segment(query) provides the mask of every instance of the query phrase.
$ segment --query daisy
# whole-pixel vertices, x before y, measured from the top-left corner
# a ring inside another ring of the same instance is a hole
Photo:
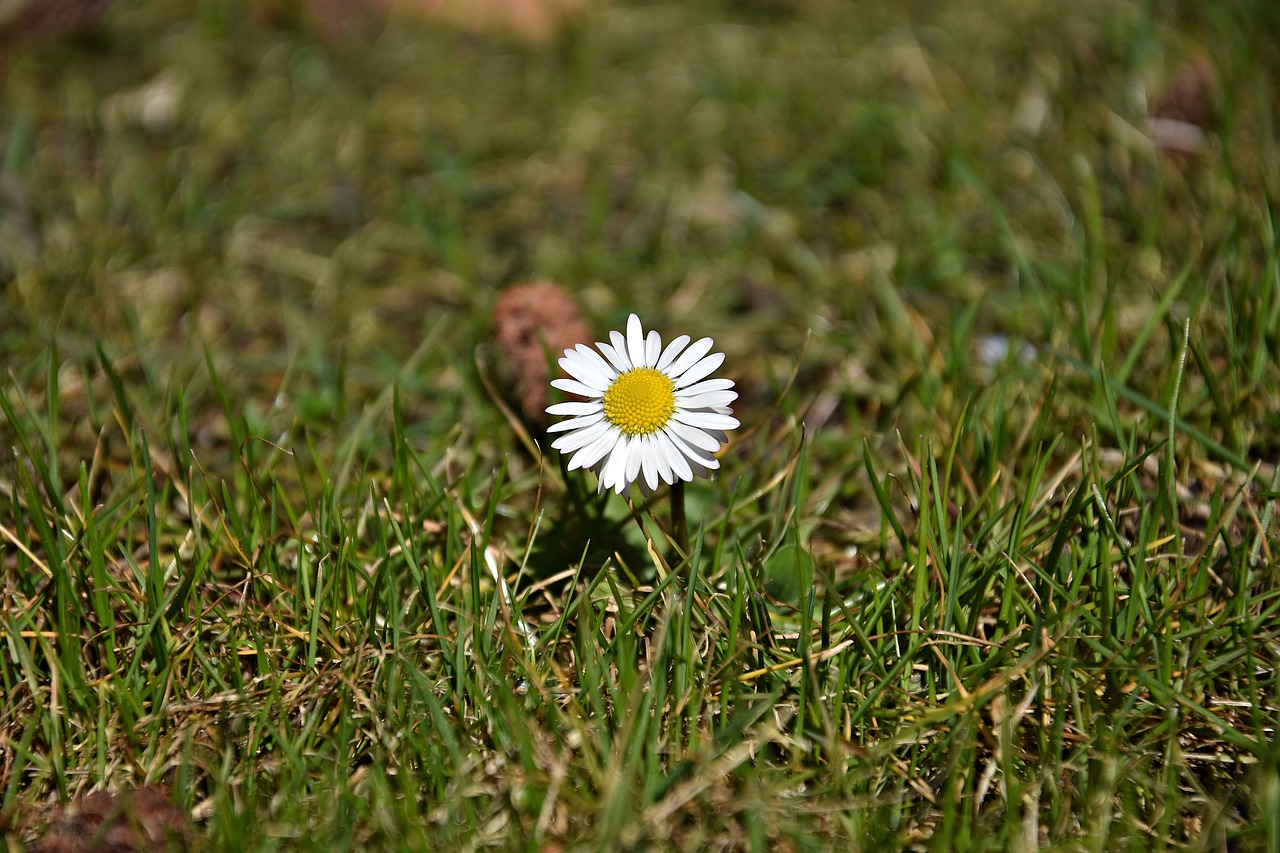
[[[631,314],[625,336],[616,330],[610,333],[611,343],[596,343],[598,351],[582,344],[567,350],[558,363],[571,378],[553,380],[552,387],[587,399],[580,402],[564,402],[548,407],[548,414],[569,417],[551,426],[548,432],[564,432],[551,446],[570,457],[568,469],[593,468],[599,477],[598,491],[612,489],[620,494],[643,476],[642,487],[652,492],[661,481],[673,485],[720,467],[713,455],[727,439],[725,431],[740,426],[727,405],[738,397],[731,380],[706,378],[725,361],[722,353],[708,354],[714,342],[708,337],[691,344],[689,335],[678,336],[665,349],[656,330],[645,335],[638,316]]]

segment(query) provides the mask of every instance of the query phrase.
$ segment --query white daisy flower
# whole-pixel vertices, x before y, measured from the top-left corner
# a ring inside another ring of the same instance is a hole
[[[643,475],[642,487],[652,492],[661,482],[689,481],[720,466],[713,455],[727,439],[725,431],[740,426],[728,406],[737,396],[731,380],[706,378],[725,361],[723,353],[708,354],[714,342],[708,337],[691,344],[689,336],[681,334],[663,350],[660,334],[652,330],[645,337],[639,318],[633,313],[628,320],[626,336],[617,331],[610,332],[611,343],[596,343],[599,352],[583,344],[567,350],[558,363],[571,378],[553,380],[552,387],[587,399],[581,402],[564,402],[548,407],[548,414],[569,417],[551,426],[548,432],[564,432],[551,446],[565,454],[572,453],[568,469],[593,468],[599,477],[599,490],[612,489],[620,494]]]

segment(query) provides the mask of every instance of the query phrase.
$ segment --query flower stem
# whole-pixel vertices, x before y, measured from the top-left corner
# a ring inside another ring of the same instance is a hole
[[[679,552],[672,564],[674,564],[685,558],[689,552],[688,531],[685,510],[685,483],[678,479],[671,487],[670,494],[672,529],[672,536]]]

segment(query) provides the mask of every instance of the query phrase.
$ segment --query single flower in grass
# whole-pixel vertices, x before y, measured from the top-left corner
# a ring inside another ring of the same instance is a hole
[[[593,468],[599,477],[599,492],[610,488],[621,494],[635,481],[651,492],[662,482],[673,485],[720,467],[713,455],[727,439],[725,431],[739,426],[728,405],[737,397],[732,380],[706,378],[724,362],[723,353],[709,353],[714,342],[708,337],[691,344],[688,335],[679,336],[663,348],[660,335],[654,330],[645,335],[638,316],[630,315],[625,336],[616,330],[610,333],[611,344],[600,342],[595,350],[582,344],[567,350],[558,363],[571,378],[553,380],[552,387],[587,399],[551,405],[548,414],[569,417],[551,426],[548,432],[564,432],[551,445],[564,454],[571,454],[568,469]]]

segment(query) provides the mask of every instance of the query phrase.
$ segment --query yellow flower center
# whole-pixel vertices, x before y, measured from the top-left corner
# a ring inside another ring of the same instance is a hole
[[[629,436],[646,435],[657,431],[667,423],[675,409],[674,383],[662,372],[653,368],[645,367],[630,370],[618,376],[606,391],[603,398],[603,408],[606,419],[625,434]]]

